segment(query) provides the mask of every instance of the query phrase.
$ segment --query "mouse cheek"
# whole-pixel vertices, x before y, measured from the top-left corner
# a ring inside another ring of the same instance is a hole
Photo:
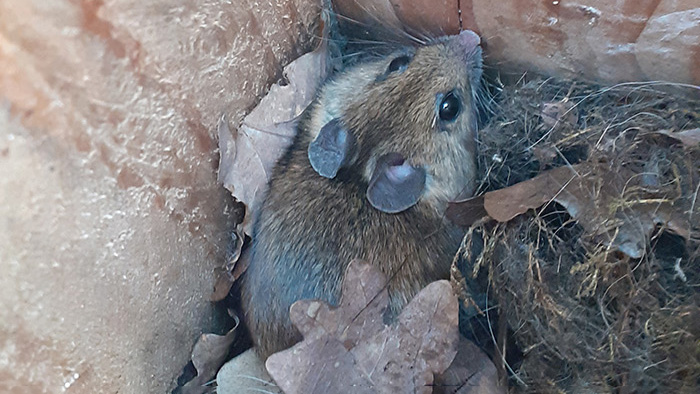
[[[410,165],[400,154],[391,153],[381,157],[378,161],[377,166],[372,176],[365,196],[373,207],[385,213],[398,213],[406,210],[416,204],[420,199],[425,189],[426,181],[426,171],[423,167]]]
[[[478,127],[478,120],[471,106],[467,107],[465,103],[465,110],[458,120],[452,124],[447,126],[449,130],[448,134],[454,138],[455,144],[458,140],[463,141],[469,141],[473,142],[475,140]]]
[[[471,127],[470,120],[465,117],[452,124],[448,125],[444,125],[444,129],[434,136],[436,157],[427,161],[436,163],[446,159],[447,156],[455,154],[455,151],[460,152],[467,151],[472,152],[475,147],[476,135]]]

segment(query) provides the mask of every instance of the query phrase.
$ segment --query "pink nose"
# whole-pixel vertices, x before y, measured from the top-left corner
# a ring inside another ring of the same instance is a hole
[[[463,30],[459,35],[459,40],[460,44],[464,47],[466,52],[472,52],[475,48],[479,46],[481,40],[479,36],[474,32],[470,30]]]

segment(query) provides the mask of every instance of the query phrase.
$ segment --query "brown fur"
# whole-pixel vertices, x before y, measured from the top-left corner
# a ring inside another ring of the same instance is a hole
[[[242,297],[245,318],[260,355],[264,357],[290,346],[301,338],[287,317],[291,304],[300,299],[316,298],[337,304],[342,276],[347,265],[354,258],[363,259],[379,267],[391,280],[388,287],[391,301],[391,311],[394,316],[422,287],[435,280],[448,277],[450,262],[459,245],[461,234],[445,221],[443,213],[448,201],[462,192],[473,192],[475,172],[474,134],[475,130],[474,94],[480,75],[480,52],[467,53],[455,37],[415,49],[415,55],[405,71],[378,79],[397,54],[347,70],[325,85],[299,125],[299,133],[293,145],[277,165],[271,178],[269,194],[265,201],[253,235],[251,265],[243,278]],[[380,156],[390,152],[401,152],[411,164],[425,166],[427,173],[426,189],[420,201],[414,206],[398,214],[383,213],[371,206],[365,195],[370,177]],[[352,164],[340,170],[334,179],[323,178],[313,171],[307,156],[307,148],[325,122],[339,117],[358,140],[359,151]],[[463,98],[461,114],[454,122],[443,123],[436,116],[436,96],[456,90]]]

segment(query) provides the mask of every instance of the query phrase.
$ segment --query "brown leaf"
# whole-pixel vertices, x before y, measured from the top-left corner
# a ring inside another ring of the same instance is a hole
[[[398,323],[386,329],[382,334],[374,336],[368,341],[362,341],[352,350],[359,365],[367,376],[371,377],[379,392],[395,393],[400,392],[431,393],[434,374],[442,372],[449,366],[457,352],[457,344],[459,339],[457,314],[458,304],[449,281],[444,280],[430,283],[412,300],[399,316]],[[378,376],[375,371],[383,371]]]
[[[218,302],[224,299],[228,295],[231,288],[234,282],[229,272],[226,271],[222,268],[215,268],[214,273],[216,278],[215,280],[214,289],[210,297],[210,301],[214,302]]]
[[[549,175],[553,181],[549,186],[555,188],[548,191],[556,193],[552,199],[562,205],[572,217],[578,221],[590,236],[598,237],[603,242],[633,258],[640,258],[645,252],[648,240],[657,225],[663,225],[687,239],[688,235],[687,231],[690,227],[685,217],[679,214],[682,210],[671,201],[639,187],[642,178],[629,171],[622,170],[615,172],[606,167],[587,165],[570,166],[569,175],[564,169]]]
[[[202,394],[209,389],[204,385],[214,378],[219,369],[223,364],[229,352],[231,345],[236,337],[236,333],[239,322],[236,317],[236,324],[229,332],[224,335],[208,334],[202,334],[194,347],[191,360],[197,372],[196,376],[182,387],[181,394]]]
[[[271,172],[278,159],[291,143],[296,131],[296,119],[311,102],[320,83],[325,78],[326,62],[326,44],[314,51],[306,54],[284,68],[285,83],[272,85],[268,93],[243,121],[242,125],[233,134],[229,128],[228,122],[223,116],[218,125],[220,157],[218,180],[240,201],[246,204],[247,208],[243,226],[244,232],[250,234],[254,220],[266,191]]]
[[[464,338],[461,338],[459,344],[457,355],[448,369],[440,375],[436,376],[433,394],[503,394],[507,392],[506,387],[499,386],[498,372],[495,366],[488,356],[472,342]]]
[[[680,142],[689,147],[698,147],[700,144],[700,128],[694,128],[696,129],[682,130],[684,131],[673,132],[669,130],[658,130],[653,133],[662,134],[672,138]]]
[[[456,224],[461,226],[468,227],[480,219],[489,216],[484,207],[484,195],[469,198],[461,201],[449,202],[446,211],[446,217]]]
[[[337,309],[319,301],[298,301],[290,308],[290,319],[304,336],[304,340],[288,350],[271,355],[266,362],[267,369],[278,384],[287,394],[340,392],[359,393],[430,392],[434,374],[445,370],[455,356],[458,337],[457,300],[448,281],[433,282],[421,291],[406,307],[392,326],[383,325],[383,317],[388,301],[385,278],[378,269],[364,262],[354,261],[347,268],[341,301]]]
[[[283,394],[266,371],[263,361],[258,356],[253,347],[245,352],[237,356],[222,366],[216,377],[217,388],[216,389],[216,394],[266,393],[267,394]]]
[[[614,172],[608,169],[587,164],[579,164],[549,170],[531,179],[506,188],[486,193],[483,197],[483,205],[489,216],[500,222],[506,222],[519,215],[553,201],[562,205],[572,217],[582,225],[589,236],[600,237],[612,247],[634,258],[640,258],[645,250],[648,238],[659,224],[688,239],[690,226],[686,217],[682,215],[685,210],[670,201],[638,187],[641,178],[628,171]],[[474,205],[479,203],[479,196],[459,202],[451,203],[447,216],[456,223],[462,225],[469,223],[465,218],[471,219],[470,213],[475,210]]]
[[[532,179],[519,183],[510,187],[486,193],[484,196],[484,207],[490,216],[500,222],[505,222],[527,211],[527,210],[536,208],[554,199],[563,189],[566,185],[576,177],[577,170],[577,166],[567,167],[553,169],[545,172]]]
[[[215,283],[214,290],[210,298],[214,302],[222,301],[228,294],[234,282],[240,277],[247,267],[248,263],[247,258],[244,262],[240,259],[245,241],[245,235],[242,230],[240,225],[236,225],[231,234],[230,251],[227,257],[225,265],[221,268],[216,270],[217,278]]]

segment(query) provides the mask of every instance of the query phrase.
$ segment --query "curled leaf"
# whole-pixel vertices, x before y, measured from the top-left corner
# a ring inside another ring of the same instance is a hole
[[[672,231],[685,238],[689,237],[690,224],[680,209],[669,200],[648,191],[639,185],[642,179],[627,171],[615,172],[589,163],[562,167],[547,171],[531,179],[500,190],[484,193],[483,198],[483,207],[490,217],[500,222],[506,222],[519,215],[553,201],[563,206],[571,216],[583,226],[589,236],[598,237],[614,248],[634,258],[639,258],[645,251],[648,238],[658,225],[664,226]],[[448,215],[455,223],[464,225],[475,216],[471,212],[479,212],[481,196],[450,204]]]
[[[658,130],[654,133],[662,134],[672,138],[682,143],[688,147],[698,147],[700,144],[700,128],[691,129],[675,132],[668,130]]]
[[[259,358],[254,349],[252,348],[237,356],[225,364],[217,374],[216,379],[217,386],[216,393],[222,394],[258,393],[277,394],[283,394],[266,371],[263,361]]]
[[[321,301],[299,301],[291,306],[290,319],[304,336],[304,340],[291,348],[270,356],[266,362],[267,370],[286,394],[335,392],[358,393],[432,392],[433,375],[445,370],[455,356],[458,339],[457,299],[448,281],[433,282],[416,295],[401,313],[394,325],[386,326],[382,320],[388,301],[385,278],[378,269],[364,262],[353,261],[348,267],[343,284],[343,292],[339,306],[333,309]]]
[[[307,53],[285,67],[283,82],[273,85],[267,94],[234,131],[230,129],[225,117],[221,118],[217,128],[219,140],[220,159],[218,179],[233,195],[236,199],[246,204],[247,208],[242,230],[250,235],[254,221],[267,189],[267,185],[272,171],[278,159],[290,144],[296,133],[296,119],[311,102],[326,72],[326,45],[324,44],[313,52]]]
[[[224,335],[208,334],[202,334],[194,347],[191,360],[198,374],[183,386],[181,392],[183,394],[201,394],[208,391],[206,383],[212,380],[224,362],[235,339],[239,322],[238,318],[233,315],[236,320],[235,326]]]
[[[248,263],[248,259],[241,259],[246,237],[242,230],[240,225],[236,225],[231,234],[230,250],[227,256],[224,266],[215,271],[217,278],[210,300],[216,302],[223,300],[228,294],[234,282],[240,277],[247,267]]]
[[[506,387],[499,385],[498,372],[494,364],[484,352],[476,345],[472,342],[464,338],[460,338],[458,352],[454,360],[448,369],[443,373],[436,377],[433,394],[503,394],[507,392]]]

